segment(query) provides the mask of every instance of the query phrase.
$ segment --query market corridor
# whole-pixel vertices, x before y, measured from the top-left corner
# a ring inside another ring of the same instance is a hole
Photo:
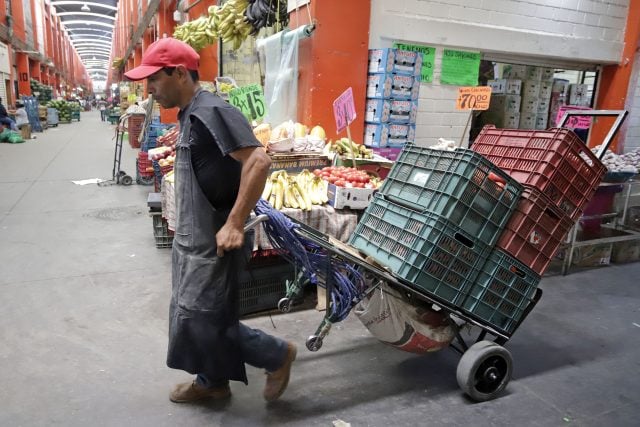
[[[264,425],[327,426],[340,419],[354,426],[464,425],[519,426],[529,425],[632,426],[640,417],[639,347],[640,319],[640,262],[543,279],[544,298],[506,347],[512,352],[515,365],[513,378],[504,397],[477,405],[465,398],[454,379],[458,355],[447,350],[425,356],[410,355],[377,342],[353,315],[335,327],[318,353],[310,353],[304,347],[305,338],[314,332],[322,316],[315,309],[272,317],[277,330],[266,315],[247,322],[296,342],[300,349],[289,388],[280,401],[267,405],[261,398],[264,374],[249,367],[249,386],[232,384],[233,399],[223,404],[177,405],[167,399],[172,384],[189,376],[165,367],[167,309],[170,285],[169,250],[155,248],[145,200],[151,187],[76,185],[70,181],[111,177],[113,154],[113,127],[99,120],[99,112],[82,113],[81,121],[52,128],[21,145],[0,144],[0,426],[241,426]],[[122,169],[133,174],[136,152],[125,145]]]

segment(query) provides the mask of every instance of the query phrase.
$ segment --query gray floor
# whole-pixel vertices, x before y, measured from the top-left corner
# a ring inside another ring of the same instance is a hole
[[[507,346],[515,359],[514,378],[502,398],[477,405],[463,397],[454,378],[458,355],[448,350],[421,357],[380,345],[354,317],[335,327],[317,354],[304,350],[304,341],[321,319],[321,314],[313,310],[272,317],[276,330],[267,316],[251,319],[248,323],[295,341],[301,348],[289,389],[280,401],[267,405],[261,398],[264,374],[249,367],[249,386],[232,384],[233,400],[224,404],[175,405],[166,398],[172,385],[190,376],[165,367],[166,322],[169,293],[169,251],[156,249],[145,204],[149,186],[120,187],[76,186],[70,180],[110,177],[113,152],[112,127],[99,121],[98,112],[82,113],[82,120],[35,134],[38,138],[19,145],[0,144],[0,426],[232,426],[263,425],[330,426],[339,419],[357,426],[419,425],[562,426],[637,426],[640,422],[640,263],[609,267],[543,280],[544,298]],[[125,146],[124,170],[134,173],[135,151]]]

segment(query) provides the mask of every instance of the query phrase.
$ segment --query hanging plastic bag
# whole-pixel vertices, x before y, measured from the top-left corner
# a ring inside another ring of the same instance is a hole
[[[455,336],[456,326],[444,313],[433,310],[425,304],[418,302],[414,305],[410,303],[398,292],[385,283],[378,287],[355,307],[354,312],[359,319],[376,338],[382,342],[408,352],[422,354],[439,350],[448,346]]]
[[[297,116],[298,56],[299,37],[302,30],[298,29],[291,31],[282,31],[264,39],[265,69],[265,100],[267,105],[266,114],[264,121],[270,123],[281,123],[288,120],[295,120]]]

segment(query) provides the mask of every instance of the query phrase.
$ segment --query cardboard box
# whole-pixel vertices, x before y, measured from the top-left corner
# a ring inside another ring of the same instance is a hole
[[[489,80],[487,84],[489,86],[492,88],[492,94],[505,94],[520,95],[522,87],[522,81],[514,79],[497,79],[495,80]]]
[[[375,148],[373,149],[374,153],[389,160],[393,161],[397,160],[397,159],[402,151],[402,148],[390,147],[385,147],[383,148]]]
[[[540,81],[542,76],[542,67],[532,66],[527,66],[525,71],[526,75],[526,79],[529,80]]]
[[[569,81],[564,79],[554,79],[552,85],[552,93],[561,93],[566,95],[568,92],[569,85]]]
[[[522,65],[506,64],[503,69],[503,78],[512,79],[517,79],[522,80],[526,79],[526,66]]]
[[[422,64],[422,54],[417,52],[408,51],[390,48],[382,49],[370,49],[369,53],[368,72],[372,74],[377,73],[393,73],[405,75],[420,75]]]
[[[24,140],[28,140],[31,139],[31,125],[29,124],[25,124],[20,127],[21,136]]]
[[[640,260],[640,240],[633,240],[627,241],[617,242],[613,243],[611,258],[611,261],[615,263],[622,263],[635,262]]]
[[[508,95],[498,94],[496,95],[492,94],[490,102],[489,109],[492,112],[507,114],[519,113],[521,104],[521,97],[518,95]]]
[[[538,110],[538,99],[536,98],[526,97],[528,98],[523,99],[521,107],[521,114],[537,114]]]
[[[550,104],[550,100],[544,100],[540,99],[539,101],[538,99],[538,108],[537,113],[538,115],[543,114],[547,116],[548,117],[549,110]]]
[[[552,92],[553,88],[553,84],[552,83],[547,81],[542,81],[544,82],[540,82],[540,86],[538,94],[539,99],[545,100],[549,100],[551,97]]]
[[[534,113],[524,113],[520,115],[519,124],[518,128],[523,129],[535,129],[536,123],[536,114]]]
[[[574,248],[573,251],[572,265],[579,267],[595,267],[609,265],[610,263],[612,251],[612,243],[605,243],[603,244],[599,244]]]
[[[538,98],[541,84],[539,81],[527,80],[523,82],[522,94],[523,98]]]
[[[520,113],[504,113],[504,114],[487,111],[481,116],[483,125],[490,124],[494,124],[497,128],[508,129],[519,129]]]
[[[419,76],[407,76],[395,74],[373,74],[368,76],[367,81],[367,98],[391,98],[401,100],[418,100],[420,81]]]
[[[552,82],[554,77],[555,72],[555,68],[549,68],[543,67],[541,72],[541,76],[540,80],[546,82]]]
[[[371,123],[384,123],[407,124],[415,124],[418,108],[418,101],[402,100],[367,99],[365,111],[365,121]]]
[[[377,189],[357,188],[352,188],[338,187],[333,184],[328,184],[328,194],[329,204],[336,209],[342,209],[346,208],[359,210],[366,209],[373,197]]]
[[[549,127],[547,125],[548,123],[548,116],[545,114],[538,114],[536,115],[535,128],[537,130],[545,130]]]
[[[408,142],[413,142],[415,138],[415,125],[392,124],[388,123],[384,124],[366,124],[365,127],[364,142],[366,146],[378,148],[392,146],[398,147],[402,146]]]
[[[569,87],[569,105],[585,106],[589,106],[590,102],[588,91],[588,86],[585,84],[570,84]]]

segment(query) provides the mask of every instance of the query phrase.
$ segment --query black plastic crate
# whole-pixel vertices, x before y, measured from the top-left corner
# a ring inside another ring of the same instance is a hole
[[[480,155],[471,150],[457,149],[453,151],[439,150],[408,145],[403,150],[379,191],[388,199],[418,211],[425,210],[440,215],[490,246],[495,244],[516,206],[523,189],[521,184]]]
[[[163,218],[160,213],[152,213],[153,225],[153,229],[155,241],[156,248],[171,248],[173,243],[173,232],[169,230],[167,221]]]
[[[514,331],[524,315],[527,308],[531,303],[540,280],[540,276],[513,257],[500,249],[496,248],[491,253],[462,305],[462,309],[471,315],[491,325],[501,331],[510,334]]]
[[[389,201],[377,194],[365,212],[349,242],[353,246],[391,270],[395,275],[414,287],[453,305],[461,304],[466,296],[468,290],[474,282],[491,249],[487,245],[439,215],[431,212],[417,212]]]
[[[295,277],[294,267],[280,257],[275,266],[273,262],[265,264],[258,260],[251,260],[248,267],[248,271],[242,271],[240,275],[239,298],[239,311],[240,315],[244,315],[266,310],[277,308],[278,301],[286,295],[286,280],[293,281]]]

